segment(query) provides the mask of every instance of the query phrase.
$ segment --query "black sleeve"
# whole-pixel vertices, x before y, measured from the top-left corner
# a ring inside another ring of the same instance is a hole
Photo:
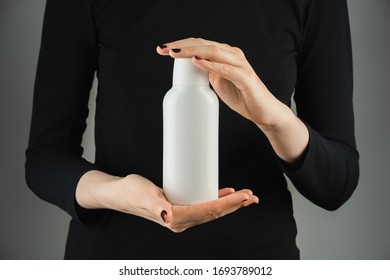
[[[352,53],[348,12],[346,0],[308,0],[305,9],[303,24],[303,36],[297,55],[298,75],[294,98],[296,103],[298,116],[304,121],[309,130],[310,140],[302,162],[298,170],[291,171],[284,166],[286,174],[300,193],[314,203],[328,210],[334,210],[340,207],[351,195],[355,189],[358,182],[359,173],[358,154],[356,147],[354,132],[354,118],[352,98],[353,86]]]
[[[87,224],[92,223],[99,219],[104,211],[100,210],[86,210],[81,208],[75,200],[75,190],[81,176],[89,170],[97,169],[94,165],[81,158],[82,153],[81,142],[83,133],[86,127],[86,118],[88,114],[88,101],[94,75],[97,67],[98,47],[92,12],[92,1],[68,0],[48,0],[46,5],[39,58],[34,90],[33,109],[29,143],[26,153],[26,162],[25,167],[27,184],[36,195],[42,199],[58,206],[67,212],[73,217]]]

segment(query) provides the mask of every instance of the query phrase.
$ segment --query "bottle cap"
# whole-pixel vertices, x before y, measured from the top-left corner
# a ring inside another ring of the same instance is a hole
[[[174,62],[173,77],[173,85],[209,85],[208,73],[199,69],[199,68],[194,65],[191,58],[176,58]]]

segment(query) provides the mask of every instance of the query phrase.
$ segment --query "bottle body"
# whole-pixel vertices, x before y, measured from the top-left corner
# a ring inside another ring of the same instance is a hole
[[[163,187],[166,198],[173,204],[188,205],[211,200],[218,198],[218,129],[219,109],[218,98],[208,85],[174,85],[164,97],[163,106],[163,126],[164,131],[163,148]]]

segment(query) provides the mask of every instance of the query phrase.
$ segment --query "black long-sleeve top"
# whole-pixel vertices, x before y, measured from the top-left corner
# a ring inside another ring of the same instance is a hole
[[[329,210],[337,209],[351,196],[357,184],[359,169],[354,133],[354,122],[352,98],[353,82],[351,44],[346,0],[285,0],[195,1],[61,0],[47,0],[34,94],[33,111],[29,146],[26,152],[26,179],[29,187],[41,198],[60,207],[72,216],[64,258],[113,259],[289,259],[300,258],[295,240],[297,233],[290,194],[283,174],[287,175],[301,194],[317,205]],[[162,186],[162,99],[171,85],[173,59],[156,55],[155,48],[159,44],[188,37],[200,37],[240,47],[260,78],[272,93],[283,103],[290,105],[293,92],[298,115],[309,128],[309,144],[298,166],[291,167],[278,158],[264,134],[255,125],[220,102],[219,178],[221,187],[250,188],[260,197],[260,205],[252,205],[220,219],[176,234],[148,220],[110,210],[87,210],[80,207],[75,200],[75,189],[80,178],[85,172],[96,169],[119,176],[135,173],[150,179],[158,186]],[[92,164],[82,158],[81,139],[85,129],[90,89],[95,72],[98,78],[95,124],[96,160]]]

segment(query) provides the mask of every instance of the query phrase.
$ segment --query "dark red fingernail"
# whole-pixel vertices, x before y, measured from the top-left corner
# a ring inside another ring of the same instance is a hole
[[[164,209],[161,213],[161,217],[164,222],[166,222],[167,217],[167,213]]]
[[[167,45],[163,44],[164,45],[159,45],[159,48],[163,49],[167,48]]]
[[[203,59],[197,56],[195,56],[195,59],[200,61],[201,60]]]
[[[174,48],[170,50],[174,51],[172,52],[178,53],[182,50],[179,48]]]

